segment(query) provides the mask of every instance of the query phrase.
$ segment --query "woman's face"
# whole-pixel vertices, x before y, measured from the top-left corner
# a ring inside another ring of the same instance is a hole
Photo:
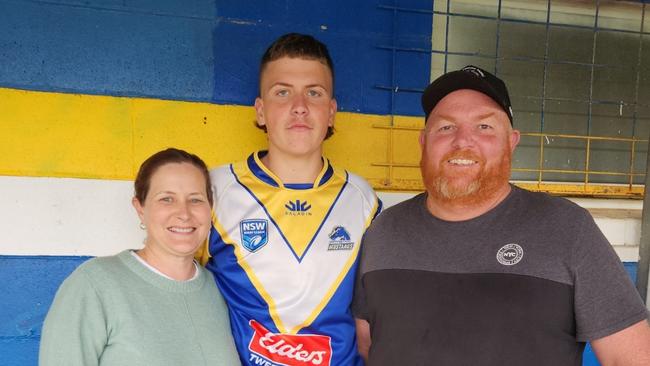
[[[169,163],[159,167],[150,178],[149,190],[144,203],[139,202],[135,197],[132,202],[142,222],[146,227],[147,237],[145,244],[147,250],[154,251],[159,255],[166,255],[180,257],[192,257],[196,251],[206,238],[211,226],[211,209],[207,195],[207,189],[203,172],[190,163]]]

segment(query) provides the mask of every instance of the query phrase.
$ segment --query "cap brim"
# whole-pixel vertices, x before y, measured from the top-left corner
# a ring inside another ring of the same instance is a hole
[[[442,76],[429,85],[424,92],[421,100],[423,109],[427,119],[434,108],[445,96],[457,90],[468,89],[477,91],[487,95],[500,105],[510,119],[508,108],[501,99],[499,94],[488,82],[469,73],[462,71],[454,71]]]

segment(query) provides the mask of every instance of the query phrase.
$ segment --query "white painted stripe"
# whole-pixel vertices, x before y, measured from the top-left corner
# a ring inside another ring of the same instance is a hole
[[[114,254],[126,248],[140,248],[145,235],[139,228],[139,221],[131,203],[133,192],[133,183],[129,181],[96,180],[86,179],[14,177],[0,176],[0,254],[7,255],[87,255],[94,256]]]
[[[377,195],[382,202],[383,208],[381,209],[385,209],[405,200],[409,199],[415,196],[415,193],[395,192],[377,192]]]
[[[144,232],[138,228],[139,222],[130,202],[133,192],[133,181],[124,181],[60,178],[40,178],[0,176],[0,255],[111,255],[128,248],[139,248],[144,238]],[[640,230],[640,220],[631,218],[621,219],[596,218],[597,223],[623,261],[637,261]],[[588,208],[640,209],[641,201],[629,200],[619,200],[573,199],[579,205]],[[385,208],[412,197],[412,193],[378,192]]]
[[[571,198],[569,199],[582,207],[586,209],[597,209],[595,208],[604,209],[629,210],[643,210],[643,201],[634,199],[608,199],[586,198]]]
[[[639,246],[624,246],[614,245],[613,247],[615,251],[619,257],[621,261],[626,262],[639,262]]]

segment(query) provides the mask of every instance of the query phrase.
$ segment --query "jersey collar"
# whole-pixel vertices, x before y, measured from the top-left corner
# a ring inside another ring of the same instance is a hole
[[[329,162],[329,160],[323,157],[323,167],[321,171],[315,179],[316,185],[312,182],[308,183],[301,183],[283,184],[281,180],[276,176],[263,164],[261,160],[269,151],[259,151],[251,154],[247,160],[247,165],[250,170],[258,179],[267,184],[274,187],[302,190],[315,188],[323,185],[329,181],[333,174],[333,169]]]

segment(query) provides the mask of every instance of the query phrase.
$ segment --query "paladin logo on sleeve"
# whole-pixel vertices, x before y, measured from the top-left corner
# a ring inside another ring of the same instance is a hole
[[[262,363],[266,365],[305,366],[317,365],[330,366],[332,353],[330,336],[307,334],[285,334],[273,333],[268,330],[261,324],[254,320],[250,320],[249,324],[254,331],[253,337],[249,344],[249,350],[252,352],[250,361],[257,363],[267,360],[273,363]]]

